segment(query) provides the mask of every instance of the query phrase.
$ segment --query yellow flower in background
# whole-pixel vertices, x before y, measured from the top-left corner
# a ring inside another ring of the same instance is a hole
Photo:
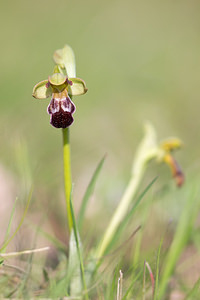
[[[173,176],[175,178],[177,186],[181,187],[184,182],[185,178],[185,177],[178,163],[172,155],[171,153],[175,150],[181,148],[182,144],[181,140],[180,140],[176,138],[169,138],[161,143],[160,146],[161,150],[163,150],[162,161],[169,165],[170,168]]]

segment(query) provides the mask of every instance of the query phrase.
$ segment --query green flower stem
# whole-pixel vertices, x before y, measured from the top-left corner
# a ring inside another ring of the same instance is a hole
[[[71,170],[70,151],[70,133],[69,128],[64,128],[66,129],[62,129],[63,137],[63,151],[64,175],[65,191],[66,205],[69,229],[70,233],[73,227],[73,222],[70,204],[70,198],[72,187],[71,174]]]
[[[130,204],[137,191],[137,189],[140,183],[144,173],[145,169],[146,160],[145,160],[140,169],[137,170],[137,173],[133,174],[131,178],[123,196],[112,218],[108,227],[107,231],[106,231],[101,244],[97,252],[97,258],[101,258],[104,255],[105,251],[109,244],[121,221],[122,221],[126,214],[128,210]]]

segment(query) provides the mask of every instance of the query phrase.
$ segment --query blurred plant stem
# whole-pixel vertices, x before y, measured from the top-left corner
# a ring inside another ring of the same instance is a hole
[[[145,127],[145,135],[139,147],[134,160],[133,165],[131,177],[128,184],[123,196],[116,209],[104,235],[101,243],[97,251],[97,257],[100,258],[105,254],[106,249],[111,241],[118,227],[126,215],[132,200],[135,195],[140,184],[146,169],[148,161],[155,157],[157,154],[156,134],[153,127],[148,123]]]
[[[156,132],[154,128],[151,123],[147,122],[145,125],[145,133],[144,137],[139,146],[133,163],[131,176],[128,184],[123,196],[118,205],[109,224],[98,249],[97,250],[97,258],[101,259],[100,258],[104,255],[107,248],[112,241],[113,237],[121,223],[126,216],[127,212],[141,182],[147,167],[150,160],[155,159],[159,162],[164,162],[171,166],[173,176],[175,177],[177,186],[181,186],[184,181],[184,176],[181,170],[176,162],[171,155],[171,150],[178,149],[181,145],[181,141],[176,138],[169,138],[162,142],[158,144]],[[170,163],[166,160],[166,156],[171,158]]]
[[[70,205],[70,198],[72,187],[71,174],[71,170],[70,151],[70,133],[69,128],[64,128],[66,129],[62,129],[63,137],[63,154],[64,172],[64,177],[65,191],[66,205],[68,221],[69,230],[71,233],[71,229],[73,228],[73,222]]]
[[[142,165],[140,170],[138,170],[137,174],[133,175],[130,180],[128,185],[122,198],[113,216],[104,236],[100,247],[98,251],[97,256],[99,258],[104,255],[106,249],[109,243],[112,239],[113,235],[115,232],[121,221],[122,221],[126,214],[129,206],[131,202],[137,191],[137,189],[140,183],[144,173],[144,165],[143,167]]]

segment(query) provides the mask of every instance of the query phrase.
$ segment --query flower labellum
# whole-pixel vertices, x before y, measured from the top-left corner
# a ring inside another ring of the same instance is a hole
[[[174,159],[172,155],[168,153],[169,154],[166,154],[164,158],[164,162],[166,162],[169,166],[171,170],[172,174],[175,179],[176,183],[177,186],[180,187],[183,185],[185,178],[184,174],[181,169],[179,165],[175,159]]]
[[[73,119],[72,115],[75,111],[75,106],[68,95],[66,88],[65,90],[59,93],[53,93],[51,101],[47,109],[47,111],[51,116],[50,122],[54,127],[59,128],[64,128],[68,127],[72,124],[74,119]]]
[[[163,162],[164,162],[170,167],[172,174],[172,175],[174,178],[178,187],[181,187],[183,184],[185,180],[185,177],[183,172],[177,161],[175,159],[171,154],[171,152],[175,150],[180,148],[182,145],[182,141],[176,138],[169,138],[161,143],[160,145],[160,149],[162,149],[163,153]]]

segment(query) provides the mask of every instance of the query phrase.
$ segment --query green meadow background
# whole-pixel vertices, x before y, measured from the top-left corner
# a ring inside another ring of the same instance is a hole
[[[65,241],[66,226],[64,202],[62,155],[62,132],[49,124],[49,116],[46,111],[50,99],[38,100],[32,98],[32,87],[38,82],[45,79],[52,73],[54,64],[52,58],[53,52],[68,43],[73,48],[76,58],[77,76],[85,80],[88,88],[88,93],[83,96],[72,98],[76,106],[75,120],[71,128],[72,173],[74,185],[74,199],[77,212],[82,196],[96,166],[105,153],[107,154],[105,163],[98,181],[93,199],[87,213],[89,225],[93,217],[98,231],[103,230],[126,185],[135,151],[143,135],[143,125],[146,120],[153,122],[160,140],[169,136],[178,136],[184,143],[183,149],[175,154],[186,176],[185,188],[177,190],[168,167],[163,165],[158,166],[152,162],[142,185],[150,182],[155,176],[159,176],[153,189],[157,196],[158,205],[157,218],[161,221],[166,214],[166,220],[177,220],[188,185],[192,182],[198,182],[200,162],[199,156],[200,100],[200,20],[199,16],[200,2],[195,0],[160,1],[154,0],[147,1],[139,0],[64,1],[40,0],[31,1],[20,0],[16,1],[1,1],[0,21],[1,29],[0,64],[0,92],[1,98],[0,121],[0,146],[1,183],[3,191],[0,202],[5,203],[9,197],[11,204],[2,216],[7,225],[12,203],[17,195],[23,204],[31,184],[34,185],[32,208],[28,213],[28,220],[35,223],[48,218],[56,236]],[[159,199],[159,191],[167,188],[170,194]],[[154,210],[148,223],[156,228]],[[20,244],[20,249],[32,246],[31,241],[27,244]],[[141,224],[139,216],[134,226]],[[45,245],[45,240],[39,244]]]

